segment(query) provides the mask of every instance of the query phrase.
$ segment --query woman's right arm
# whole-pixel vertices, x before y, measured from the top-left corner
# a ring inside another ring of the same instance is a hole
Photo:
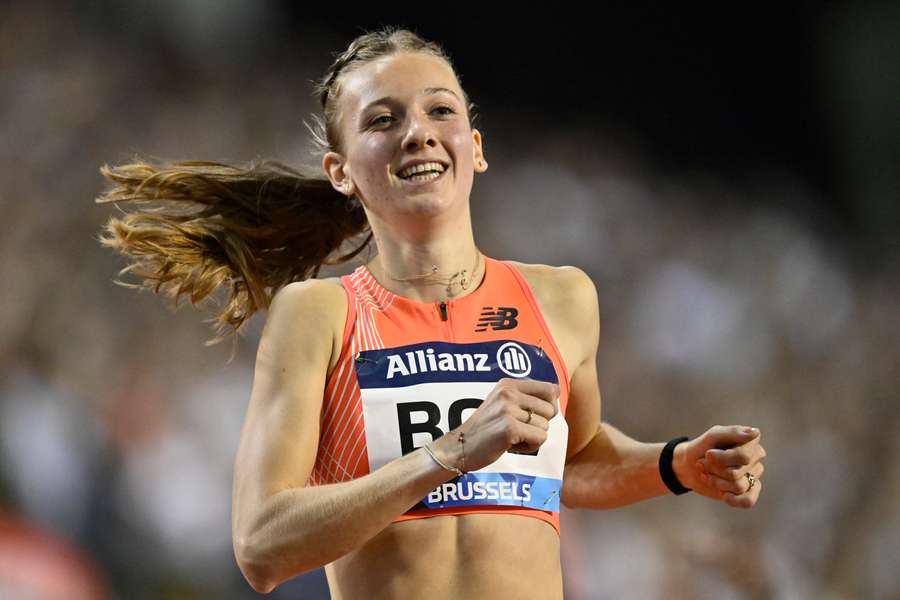
[[[278,292],[270,305],[258,350],[250,402],[245,419],[235,463],[232,509],[232,531],[235,556],[242,573],[255,590],[266,594],[285,580],[336,560],[376,535],[436,487],[455,474],[438,466],[422,448],[400,457],[372,473],[351,481],[305,488],[315,462],[319,437],[319,423],[327,372],[337,325],[347,308],[343,289],[315,279],[290,284]],[[443,455],[450,462],[456,457]]]

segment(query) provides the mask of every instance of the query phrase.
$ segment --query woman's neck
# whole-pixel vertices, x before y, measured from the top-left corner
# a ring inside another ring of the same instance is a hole
[[[378,240],[379,253],[366,266],[383,287],[398,295],[422,302],[430,302],[464,297],[479,287],[484,275],[484,259],[475,244],[470,232],[469,236],[459,236],[419,243],[412,243],[396,240]]]

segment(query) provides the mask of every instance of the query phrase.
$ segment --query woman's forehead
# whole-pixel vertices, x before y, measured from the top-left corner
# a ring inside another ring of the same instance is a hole
[[[345,101],[345,108],[354,113],[360,112],[373,103],[386,98],[396,98],[422,94],[430,95],[437,89],[447,89],[459,97],[460,89],[454,73],[448,64],[440,58],[420,53],[400,53],[381,58],[361,66],[348,74],[343,84],[342,95]]]

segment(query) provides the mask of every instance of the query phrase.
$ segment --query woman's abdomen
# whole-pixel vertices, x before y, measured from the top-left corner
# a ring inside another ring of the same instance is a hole
[[[325,567],[333,600],[354,600],[358,598],[393,600],[423,597],[432,600],[491,597],[518,599],[539,598],[546,600],[562,599],[562,584],[559,537],[552,525],[543,520],[519,515],[470,514],[433,517],[393,523],[360,548]]]

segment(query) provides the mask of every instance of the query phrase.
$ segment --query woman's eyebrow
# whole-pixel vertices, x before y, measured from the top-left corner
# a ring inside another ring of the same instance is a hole
[[[432,95],[436,94],[440,92],[446,92],[451,94],[459,99],[458,95],[452,90],[447,88],[441,87],[430,87],[423,90],[426,95]]]
[[[442,92],[446,92],[451,94],[459,100],[459,96],[452,90],[444,87],[430,87],[422,89],[425,95],[433,95]],[[390,96],[385,96],[371,102],[366,105],[360,112],[362,114],[369,110],[373,106],[394,100],[394,98]]]

